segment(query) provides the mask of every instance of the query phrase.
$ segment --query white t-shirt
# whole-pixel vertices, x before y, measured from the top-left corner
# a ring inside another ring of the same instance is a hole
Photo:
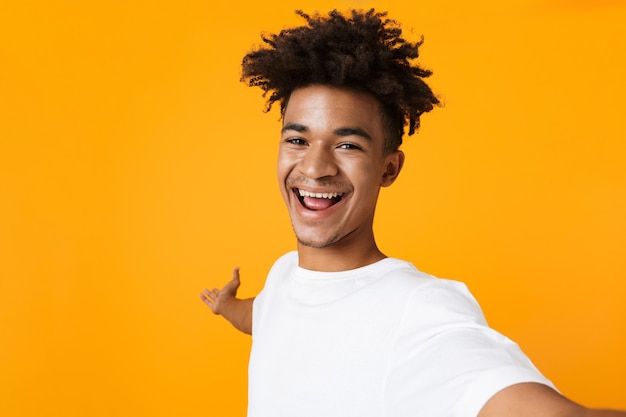
[[[408,262],[390,258],[357,269],[338,272],[315,272],[298,267],[297,252],[290,252],[279,259],[271,269],[264,288],[253,304],[253,342],[249,366],[249,392],[248,417],[417,417],[475,417],[489,398],[505,387],[522,382],[536,382],[553,386],[538,371],[514,342],[488,327],[479,306],[464,284],[436,278],[421,272]]]

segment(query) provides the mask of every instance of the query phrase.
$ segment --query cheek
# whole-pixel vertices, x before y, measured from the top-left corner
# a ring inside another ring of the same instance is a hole
[[[287,167],[293,166],[298,156],[293,152],[289,150],[285,149],[281,146],[279,149],[277,156],[277,166],[279,170],[284,169]]]
[[[345,166],[346,172],[354,184],[364,189],[379,188],[382,177],[382,170],[379,163],[370,161],[359,161]]]
[[[353,182],[356,192],[358,189],[359,199],[363,203],[363,208],[368,207],[368,208],[376,204],[381,186],[381,181],[382,173],[379,177],[375,167],[370,167],[368,171],[364,172],[362,171],[358,174],[358,178],[354,177]]]
[[[281,188],[285,186],[285,182],[291,171],[291,170],[288,165],[279,162],[277,166],[277,177],[280,184]]]
[[[277,160],[277,173],[279,180],[285,179],[284,178],[287,172],[287,159],[283,153],[279,152]]]
[[[279,158],[277,164],[276,170],[278,183],[280,191],[284,199],[287,200],[288,197],[286,183],[287,179],[293,170],[293,163],[287,158],[282,157],[279,153]]]

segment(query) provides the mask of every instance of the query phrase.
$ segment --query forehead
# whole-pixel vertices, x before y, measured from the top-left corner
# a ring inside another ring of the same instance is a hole
[[[344,127],[350,127],[363,129],[374,138],[382,138],[383,132],[380,105],[376,99],[370,94],[353,90],[323,85],[313,85],[294,90],[289,99],[284,113],[283,124],[296,123],[304,125],[312,131],[328,129],[332,130]]]

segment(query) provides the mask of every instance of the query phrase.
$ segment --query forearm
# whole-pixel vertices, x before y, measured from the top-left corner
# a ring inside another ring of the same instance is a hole
[[[254,298],[243,299],[231,298],[228,302],[223,305],[220,314],[227,320],[237,329],[242,332],[251,335],[252,333],[252,309]]]
[[[584,413],[582,417],[626,417],[626,411],[611,410],[603,409],[587,409],[585,413]]]

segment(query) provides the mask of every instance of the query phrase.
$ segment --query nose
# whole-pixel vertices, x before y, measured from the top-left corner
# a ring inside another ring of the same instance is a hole
[[[299,169],[301,173],[309,178],[316,179],[337,175],[338,169],[332,150],[322,146],[316,146],[314,145],[309,147],[299,163]]]

